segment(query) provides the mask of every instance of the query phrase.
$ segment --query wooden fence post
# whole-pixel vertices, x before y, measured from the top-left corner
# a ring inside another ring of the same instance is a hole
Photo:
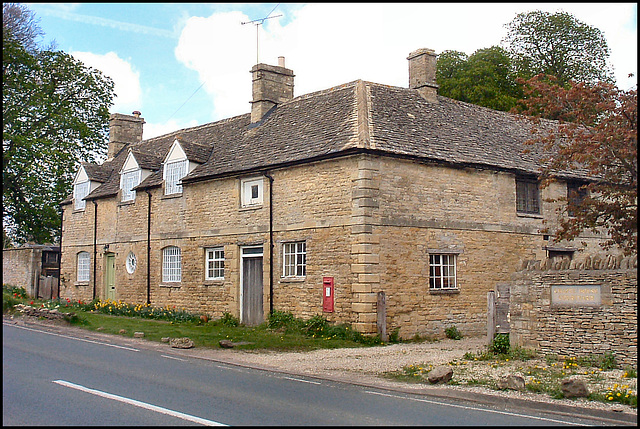
[[[495,292],[490,290],[487,294],[487,339],[488,345],[492,344],[495,334],[495,318],[496,314],[495,301]]]
[[[377,330],[380,335],[381,340],[384,342],[388,342],[388,337],[386,327],[386,299],[384,290],[377,293]]]

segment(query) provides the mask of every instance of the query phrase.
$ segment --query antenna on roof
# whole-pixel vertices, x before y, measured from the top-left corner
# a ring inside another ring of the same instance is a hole
[[[259,26],[263,24],[265,20],[283,16],[282,14],[273,16],[270,16],[280,4],[279,2],[270,13],[264,18],[254,20],[245,22],[241,22],[242,25],[254,23],[256,27],[256,64],[260,63],[259,62]]]

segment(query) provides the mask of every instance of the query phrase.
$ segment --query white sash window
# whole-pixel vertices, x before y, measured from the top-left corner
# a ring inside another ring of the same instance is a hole
[[[89,194],[90,186],[90,181],[82,182],[74,185],[74,202],[76,210],[84,210],[86,206],[86,201],[83,199]]]
[[[163,261],[162,282],[181,282],[181,250],[179,247],[171,246],[163,249]]]

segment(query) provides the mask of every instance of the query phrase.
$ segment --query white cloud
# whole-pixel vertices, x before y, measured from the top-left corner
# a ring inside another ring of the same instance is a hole
[[[114,82],[114,87],[115,95],[114,104],[110,109],[112,113],[116,112],[120,113],[143,109],[142,102],[142,93],[140,83],[140,74],[136,71],[130,63],[118,57],[116,53],[112,52],[102,55],[96,54],[89,52],[72,52],[71,55],[82,62],[87,66],[100,70],[105,75],[111,78]]]
[[[471,54],[477,50],[499,44],[506,35],[505,25],[513,20],[518,13],[539,10],[554,12],[564,10],[578,19],[603,31],[612,49],[611,60],[615,63],[619,78],[637,70],[637,31],[619,32],[635,10],[633,5],[623,8],[602,3],[474,3],[456,4],[340,3],[320,4],[314,3],[297,8],[286,25],[283,18],[268,19],[259,29],[260,63],[277,64],[277,56],[285,56],[287,65],[295,74],[295,96],[360,79],[402,87],[408,86],[408,66],[406,58],[410,52],[420,48],[430,48],[439,53],[445,50],[456,50]],[[224,12],[205,17],[192,17],[186,20],[175,54],[178,60],[199,73],[201,82],[206,82],[204,88],[212,97],[215,105],[212,121],[250,111],[251,79],[249,71],[256,61],[256,28],[254,24],[241,25],[250,19],[241,12]]]
[[[255,51],[255,29],[240,24],[249,20],[247,16],[240,12],[232,12],[215,14],[207,18],[199,17],[192,17],[187,20],[175,51],[176,58],[190,68],[198,72],[200,76],[200,82],[205,82],[204,89],[214,96],[214,108],[213,117],[222,118],[248,112],[251,95],[251,78],[249,72],[255,61],[255,56],[250,53]]]

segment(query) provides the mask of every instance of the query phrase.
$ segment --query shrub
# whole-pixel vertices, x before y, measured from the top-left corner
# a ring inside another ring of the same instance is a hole
[[[490,351],[495,354],[508,354],[510,350],[509,334],[501,334],[499,333],[495,335],[490,347]]]
[[[285,312],[274,310],[268,317],[268,321],[267,325],[269,329],[273,329],[274,330],[282,328],[287,329],[291,328],[298,329],[301,324],[301,322],[293,316],[293,314],[289,312]]]
[[[231,327],[235,327],[239,326],[239,320],[228,312],[224,312],[222,317],[219,320],[220,323],[225,326]]]
[[[323,317],[319,315],[315,315],[307,321],[305,322],[304,327],[305,333],[310,336],[319,337],[324,336],[326,331],[329,326],[328,321]]]
[[[445,329],[445,334],[447,338],[455,340],[459,340],[463,338],[462,334],[459,331],[455,325]]]

